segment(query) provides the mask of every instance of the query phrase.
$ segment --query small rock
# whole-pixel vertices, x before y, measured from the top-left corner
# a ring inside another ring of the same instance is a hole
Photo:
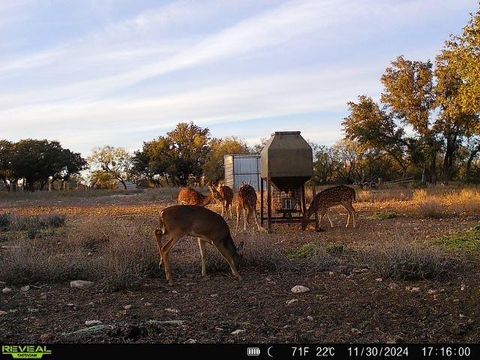
[[[429,289],[428,292],[428,294],[432,295],[437,293],[438,291],[434,289]]]
[[[303,293],[308,292],[311,290],[307,287],[302,285],[295,285],[291,290],[292,293]]]
[[[42,334],[39,339],[40,339],[41,342],[49,342],[53,340],[54,338],[53,334],[49,333],[44,333],[46,334]]]
[[[163,310],[174,313],[179,313],[179,310],[174,308],[167,308]]]
[[[152,306],[152,303],[148,302],[146,302],[145,301],[144,306],[148,306],[146,307],[151,306]]]
[[[19,310],[17,309],[10,309],[9,312],[11,313],[15,313]]]
[[[28,285],[21,287],[21,289],[19,289],[23,292],[26,292],[30,290],[30,286]]]
[[[85,320],[85,325],[89,326],[102,324],[102,321],[98,320],[87,320],[86,322]]]
[[[234,331],[230,334],[235,335],[237,335],[241,333],[246,332],[246,330],[242,329],[238,329]]]
[[[91,256],[94,254],[92,252],[88,252],[87,255],[87,256]]]
[[[405,290],[412,292],[419,292],[420,290],[420,288],[419,287],[415,287],[407,286],[406,285]]]
[[[389,284],[389,288],[390,290],[394,290],[398,288],[398,285],[395,283],[393,282]]]
[[[70,307],[74,307],[76,305],[72,303],[67,303],[66,306]]]
[[[307,318],[309,321],[313,321],[315,319],[311,316],[307,316]]]
[[[214,297],[218,297],[218,294],[212,294],[209,296]]]
[[[356,335],[359,335],[363,333],[359,330],[360,329],[355,328],[352,327],[351,330],[352,333]]]
[[[80,280],[75,280],[70,282],[70,286],[73,288],[77,288],[82,289],[86,288],[91,287],[94,283],[90,281]]]
[[[125,305],[123,308],[126,310],[128,310],[132,308],[133,306],[129,304],[130,305]]]
[[[294,304],[292,303],[298,302],[298,299],[293,299],[286,301],[286,304],[289,305]]]
[[[182,320],[167,320],[163,321],[155,320],[150,320],[146,323],[157,325],[184,325],[182,324],[186,321]]]
[[[189,339],[184,343],[189,344],[194,344],[198,342],[194,339]]]
[[[460,301],[460,299],[454,299],[453,302],[455,303],[459,303]]]
[[[13,290],[10,288],[6,287],[2,289],[2,293],[5,294],[9,293]]]
[[[81,329],[73,332],[67,333],[62,333],[62,336],[67,336],[65,337],[73,336],[77,337],[87,335],[97,334],[106,330],[110,330],[114,328],[112,325],[97,325]]]
[[[383,280],[383,278],[376,278],[375,281],[380,282],[384,281]]]
[[[224,329],[220,327],[215,327],[215,330],[220,331],[224,331]]]
[[[328,272],[329,276],[333,276],[334,274],[334,272],[332,271],[330,271]]]
[[[403,343],[404,341],[402,337],[400,336],[391,336],[393,337],[388,337],[386,343],[389,344],[394,344]]]
[[[34,308],[28,308],[28,312],[38,312],[39,310],[40,309]]]
[[[0,316],[8,314],[8,312],[1,310],[0,311]]]
[[[465,284],[462,283],[460,289],[462,291],[464,291],[466,288]]]

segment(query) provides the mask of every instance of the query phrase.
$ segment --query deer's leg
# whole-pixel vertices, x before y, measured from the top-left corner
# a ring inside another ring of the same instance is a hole
[[[243,210],[244,220],[244,231],[248,230],[247,229],[247,221],[249,217],[250,213],[246,211],[248,210],[244,208]]]
[[[164,269],[166,278],[170,285],[173,285],[173,283],[170,269],[169,254],[170,251],[173,247],[180,237],[174,236],[170,236],[170,238],[167,242],[161,249],[161,256],[163,260],[164,265]]]
[[[356,226],[355,221],[355,215],[354,213],[355,211],[351,203],[342,203],[342,204],[347,211],[348,213],[347,222],[346,226],[347,228],[350,222],[350,218],[352,218],[352,226],[354,227]]]
[[[221,216],[224,217],[224,203],[222,200],[221,207]]]
[[[322,231],[324,231],[321,228],[321,223],[323,219],[324,215],[325,217],[326,212],[325,210],[321,210],[320,212],[320,216],[318,222],[317,221],[315,229],[317,232]]]
[[[346,203],[345,206],[351,215],[352,221],[352,225],[355,229],[356,225],[355,214],[355,209],[354,209],[352,204],[350,203]]]
[[[333,224],[333,223],[329,215],[329,213],[330,212],[326,211],[326,215],[332,229],[334,227]]]
[[[161,229],[156,229],[155,231],[155,235],[160,259],[159,263],[159,267],[163,266],[162,265],[163,258],[162,255],[162,243],[161,241],[163,233]]]
[[[239,224],[240,218],[240,212],[241,210],[239,205],[237,203],[236,210],[236,223],[235,232],[237,235],[238,231]]]
[[[225,248],[221,247],[217,248],[229,265],[231,269],[231,271],[233,275],[237,280],[241,280],[242,279],[239,273],[238,274],[238,270],[236,267],[230,252]]]
[[[200,252],[201,260],[202,272],[202,276],[206,276],[206,266],[205,257],[204,246],[205,244],[203,240],[199,237],[200,238],[197,238],[198,243]]]
[[[255,220],[256,225],[259,232],[263,232],[266,230],[262,227],[261,227],[258,221],[256,211],[254,208],[252,211],[254,220]]]

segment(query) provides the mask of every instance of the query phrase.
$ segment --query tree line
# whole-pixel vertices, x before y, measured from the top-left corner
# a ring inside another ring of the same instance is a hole
[[[385,181],[410,177],[424,183],[448,182],[454,180],[480,182],[480,168],[477,161],[480,150],[480,10],[473,14],[460,35],[451,36],[433,62],[407,59],[400,55],[385,70],[380,80],[384,88],[378,102],[366,93],[348,103],[348,113],[342,124],[344,138],[333,146],[311,144],[314,151],[314,182],[319,184],[350,183],[381,180]],[[57,141],[27,139],[16,142],[0,140],[0,179],[6,189],[14,189],[21,178],[24,190],[44,189],[48,183],[57,181],[64,182],[82,177],[90,186],[98,188],[114,188],[119,182],[126,189],[129,181],[142,186],[174,186],[217,181],[223,178],[223,156],[227,154],[259,153],[263,144],[250,147],[242,140],[235,137],[213,138],[208,129],[191,123],[178,123],[175,129],[153,140],[144,142],[141,149],[131,154],[124,149],[107,146],[94,149],[92,155],[86,159],[68,149],[64,149]],[[82,171],[88,168],[89,172],[85,175]]]
[[[410,60],[400,56],[392,62],[381,77],[383,88],[379,102],[364,94],[348,104],[349,115],[344,119],[343,126],[346,140],[352,142],[352,147],[358,147],[362,160],[368,163],[375,161],[377,165],[384,168],[380,173],[395,171],[397,176],[412,176],[435,184],[440,177],[443,182],[448,182],[455,178],[477,180],[479,170],[473,166],[480,149],[480,10],[473,15],[460,36],[451,36],[433,62],[427,61]]]

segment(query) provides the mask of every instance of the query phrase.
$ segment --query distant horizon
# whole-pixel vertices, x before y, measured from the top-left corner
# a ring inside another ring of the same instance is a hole
[[[392,60],[401,55],[413,60],[433,61],[451,34],[459,34],[478,5],[477,0],[415,1],[372,0],[356,1],[309,0],[289,1],[265,0],[198,1],[104,0],[75,2],[59,1],[20,0],[0,3],[0,109],[1,139],[16,141],[27,138],[56,140],[66,147],[87,157],[94,147],[110,146],[123,147],[132,152],[143,144],[174,129],[178,122],[191,122],[210,129],[211,136],[218,138],[235,136],[253,146],[276,131],[297,130],[310,142],[331,145],[342,138],[341,123],[347,112],[347,103],[364,94],[378,100],[381,90],[380,77]]]

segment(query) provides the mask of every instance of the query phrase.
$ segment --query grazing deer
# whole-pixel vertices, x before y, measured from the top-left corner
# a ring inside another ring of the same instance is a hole
[[[183,205],[194,205],[205,206],[211,203],[214,198],[211,192],[207,197],[194,189],[190,187],[182,187],[179,193],[177,200],[178,204]]]
[[[347,186],[341,185],[326,189],[316,194],[312,200],[306,213],[302,221],[302,230],[305,230],[308,224],[310,218],[314,213],[319,212],[320,214],[320,218],[316,225],[316,230],[321,232],[321,221],[326,214],[331,226],[333,228],[333,224],[328,214],[328,208],[338,205],[342,205],[347,211],[348,215],[346,227],[348,227],[351,217],[353,227],[356,227],[355,218],[355,211],[352,204],[356,197],[354,189]]]
[[[160,267],[164,263],[164,269],[167,280],[171,286],[173,283],[170,270],[169,253],[175,244],[184,236],[196,236],[200,251],[202,266],[202,276],[206,276],[206,267],[204,249],[205,243],[209,243],[215,246],[225,259],[229,265],[234,276],[241,281],[241,277],[238,271],[241,258],[240,254],[243,248],[243,241],[236,247],[231,236],[229,228],[225,220],[219,214],[201,206],[191,205],[174,205],[163,209],[160,213],[160,228],[155,230],[155,234],[160,256]],[[162,238],[166,239],[166,243],[162,243]]]
[[[214,198],[220,202],[222,207],[221,214],[222,216],[226,215],[228,218],[228,213],[230,214],[230,218],[233,218],[232,201],[233,203],[233,190],[229,186],[223,185],[218,185],[218,187],[211,185],[209,188]]]
[[[240,188],[237,195],[236,202],[236,213],[237,217],[236,224],[235,233],[238,233],[238,230],[240,218],[240,211],[243,210],[244,218],[244,231],[248,230],[247,229],[247,220],[249,224],[252,217],[255,221],[257,228],[259,232],[266,231],[266,230],[262,228],[258,222],[256,214],[256,210],[257,196],[255,189],[251,185],[244,183]]]

